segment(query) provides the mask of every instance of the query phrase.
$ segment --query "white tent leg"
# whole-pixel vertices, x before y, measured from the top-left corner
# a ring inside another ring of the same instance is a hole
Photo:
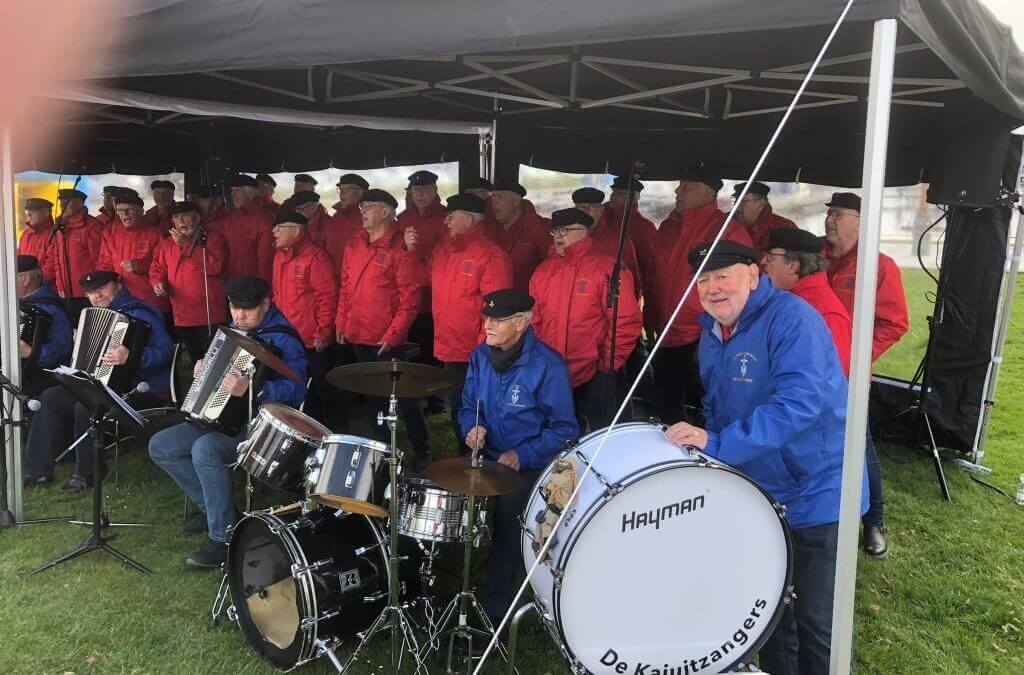
[[[896,19],[885,19],[874,22],[862,186],[861,227],[858,246],[849,394],[848,399],[833,615],[830,674],[835,675],[850,673],[851,664],[862,479],[865,469],[865,446],[880,233],[891,98],[897,29]]]
[[[497,120],[493,118],[492,123],[490,137],[490,159],[489,172],[486,178],[493,183],[496,178],[496,154]]]
[[[18,349],[18,324],[17,301],[15,286],[16,264],[16,227],[14,199],[14,181],[11,151],[11,132],[9,126],[2,130],[2,144],[0,162],[0,198],[2,202],[3,235],[0,256],[0,325],[5,327],[2,337],[2,352],[0,356],[5,374],[17,385],[21,385],[21,370]],[[19,423],[22,419],[22,407],[10,395],[3,393],[4,404],[10,412],[14,424],[4,430],[7,484],[8,507],[17,521],[23,520],[21,451],[22,443],[22,430]]]

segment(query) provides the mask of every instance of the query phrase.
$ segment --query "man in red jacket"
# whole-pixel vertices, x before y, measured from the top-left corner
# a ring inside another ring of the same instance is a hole
[[[334,342],[334,329],[338,298],[337,282],[334,273],[334,266],[327,253],[306,237],[307,218],[301,214],[283,207],[275,215],[273,233],[276,249],[273,265],[273,287],[274,302],[300,335],[307,354],[311,384],[307,413],[336,431],[344,421],[335,388],[325,380],[329,364],[326,352],[327,347]]]
[[[308,174],[297,174],[294,178],[293,196],[298,194],[301,192],[315,192],[318,181]]]
[[[426,272],[432,286],[432,311],[434,330],[434,355],[453,376],[457,384],[449,396],[449,405],[456,438],[463,438],[458,422],[458,413],[461,406],[462,387],[472,351],[483,341],[482,298],[490,292],[509,287],[512,281],[512,262],[507,253],[484,235],[481,225],[485,209],[484,201],[472,195],[460,194],[448,199],[445,222],[450,236],[435,248]],[[407,229],[405,236],[406,247],[414,254],[419,244]]]
[[[24,210],[26,227],[22,233],[18,246],[18,255],[33,255],[39,262],[40,267],[45,273],[47,265],[48,240],[54,224],[52,213],[53,203],[46,199],[37,197],[33,197],[25,200]]]
[[[486,202],[491,196],[495,188],[491,182],[481,177],[476,177],[467,180],[464,186],[463,192],[467,194],[471,194],[480,198]]]
[[[539,266],[530,281],[529,292],[536,300],[533,312],[532,324],[538,338],[563,356],[568,365],[577,416],[580,421],[581,432],[597,430],[610,424],[617,407],[618,374],[635,347],[642,328],[640,309],[633,291],[632,275],[628,269],[622,271],[615,344],[611,343],[612,310],[608,305],[608,281],[614,269],[615,258],[595,250],[590,233],[595,224],[593,218],[582,210],[571,208],[552,212],[551,225],[555,253]]]
[[[337,184],[338,200],[333,206],[334,214],[325,222],[320,234],[320,245],[331,257],[335,265],[336,276],[341,279],[342,261],[346,245],[350,238],[362,231],[364,220],[360,211],[360,202],[365,192],[369,187],[368,182],[357,174],[350,173],[341,176]]]
[[[359,209],[362,215],[362,227],[346,243],[335,325],[338,344],[351,344],[357,362],[388,361],[392,359],[407,360],[403,344],[418,311],[423,279],[423,266],[415,255],[405,250],[403,235],[395,223],[397,200],[384,190],[370,189],[362,194]],[[430,449],[425,421],[416,399],[399,399],[399,408],[414,452],[419,462],[430,461]],[[380,440],[386,440],[385,427],[376,424],[377,414],[387,410],[387,400],[373,396],[369,401],[370,425]]]
[[[654,364],[657,411],[662,422],[670,425],[682,420],[699,421],[699,410],[703,393],[696,361],[696,353],[701,331],[698,319],[702,311],[696,290],[692,289],[675,321],[666,327],[668,320],[693,278],[692,269],[688,262],[688,254],[697,244],[714,240],[727,216],[717,208],[717,194],[722,186],[722,180],[705,169],[698,167],[685,171],[676,190],[676,209],[660,226],[656,266],[656,298],[659,318],[657,330],[667,332]],[[733,221],[726,228],[723,239],[750,246],[751,239],[743,226]]]
[[[492,221],[485,220],[484,227],[485,234],[490,238],[510,256],[513,266],[513,287],[525,291],[534,272],[547,256],[551,246],[551,240],[546,219],[536,213],[532,203],[525,199],[526,189],[515,181],[498,181],[491,194]]]
[[[320,196],[317,192],[303,190],[297,193],[283,202],[282,207],[292,210],[303,215],[308,220],[305,229],[305,235],[307,240],[323,248],[323,231],[330,218],[320,201]]]
[[[854,305],[861,199],[854,193],[840,192],[834,194],[827,204],[828,210],[825,222],[826,255],[830,260],[828,275],[832,288],[852,317]],[[908,331],[909,323],[905,294],[902,284],[900,271],[894,260],[879,252],[872,352],[873,363]],[[864,551],[870,556],[878,558],[887,555],[887,538],[884,526],[884,503],[880,464],[873,443],[869,442],[866,447],[866,456],[870,493],[869,511],[861,518],[864,525]]]
[[[590,235],[594,250],[615,258],[617,253],[621,221],[617,223],[611,223],[605,218],[606,212],[604,203],[605,195],[603,191],[590,187],[585,187],[573,191],[572,198],[575,208],[583,211],[590,215],[594,222]],[[636,299],[640,297],[642,279],[639,275],[639,270],[636,253],[631,241],[628,236],[624,243],[621,262],[630,272],[634,280],[634,291]]]
[[[157,247],[149,271],[149,278],[156,296],[168,297],[179,339],[186,345],[194,363],[204,356],[212,338],[212,329],[225,321],[227,314],[224,291],[225,283],[224,272],[227,256],[227,243],[221,234],[215,231],[201,232],[199,227],[201,216],[198,206],[189,202],[179,202],[170,208],[174,226]]]
[[[230,178],[231,198],[235,208],[224,218],[217,221],[214,226],[228,241],[229,252],[226,277],[226,283],[237,277],[257,276],[271,282],[273,273],[274,243],[272,231],[273,218],[260,203],[257,182],[251,176],[240,174]]]
[[[152,225],[156,226],[162,233],[166,233],[173,227],[173,223],[170,211],[174,204],[175,185],[171,181],[159,179],[153,181],[150,186],[155,206],[148,210],[145,215]]]
[[[96,269],[117,272],[123,285],[134,297],[154,305],[165,315],[171,310],[167,298],[156,295],[149,277],[149,270],[157,246],[164,238],[163,233],[145,219],[143,212],[143,201],[134,190],[127,188],[118,188],[115,203],[115,219],[104,229]]]
[[[56,289],[61,296],[69,299],[73,326],[77,324],[79,314],[89,303],[79,282],[80,278],[90,271],[94,271],[101,244],[103,227],[94,217],[88,214],[84,205],[86,194],[76,189],[60,189],[57,196],[61,207],[61,229],[48,247],[43,269],[44,278],[55,279]]]
[[[768,198],[770,187],[763,183],[755,181],[751,184],[737,210],[735,216],[747,229],[755,249],[760,253],[764,253],[768,245],[770,232],[776,229],[796,229],[796,224],[792,221],[774,213]],[[738,198],[746,183],[739,183],[734,186],[733,201]]]
[[[258,186],[261,205],[271,214],[271,216],[275,215],[280,206],[274,199],[277,184],[273,177],[265,173],[260,173],[255,176]]]
[[[103,187],[102,193],[103,205],[99,209],[96,217],[105,228],[117,219],[116,210],[115,198],[120,190],[124,189],[117,186],[108,185]]]
[[[646,296],[648,287],[655,285],[655,265],[657,238],[657,229],[652,221],[640,214],[638,206],[640,195],[645,187],[641,181],[634,181],[635,198],[629,224],[629,239],[634,249],[639,276],[639,285],[642,295]],[[605,209],[604,221],[614,228],[620,227],[624,210],[629,178],[620,176],[614,179]]]

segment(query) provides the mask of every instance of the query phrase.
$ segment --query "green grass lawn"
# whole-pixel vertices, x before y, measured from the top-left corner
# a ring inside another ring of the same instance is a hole
[[[35,525],[0,532],[0,671],[7,673],[264,673],[277,672],[253,655],[235,626],[226,622],[208,631],[207,618],[220,575],[188,572],[181,567],[182,556],[200,541],[179,535],[183,503],[180,494],[142,451],[121,456],[117,482],[108,483],[107,502],[112,518],[153,523],[152,528],[119,530],[113,544],[158,572],[145,578],[106,555],[97,552],[36,577],[25,578],[22,573],[78,544],[86,531],[61,524]],[[947,474],[954,500],[951,505],[940,500],[930,461],[895,446],[881,446],[892,554],[884,562],[860,558],[855,653],[858,673],[1024,673],[1024,509],[948,465]],[[1024,393],[1019,383],[1024,372],[1024,319],[1020,319],[1024,287],[1020,289],[987,450],[992,483],[1012,493],[1024,468],[1023,433],[1016,418],[1024,408]],[[884,360],[877,370],[909,378],[916,366],[926,338],[924,291],[930,287],[923,273],[904,272],[913,318],[911,332]],[[523,673],[563,673],[568,671],[545,633],[532,626],[523,637],[520,661]],[[90,499],[62,497],[56,487],[27,493],[29,516],[88,512]],[[430,420],[434,437],[449,439],[444,415]],[[379,660],[384,653],[383,640],[369,655]],[[306,672],[332,672],[321,663]],[[355,673],[385,672],[366,665]]]

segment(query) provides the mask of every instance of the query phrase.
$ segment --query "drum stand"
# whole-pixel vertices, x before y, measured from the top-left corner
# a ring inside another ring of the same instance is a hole
[[[388,544],[388,603],[367,630],[358,634],[360,642],[338,672],[347,673],[362,650],[376,633],[390,629],[390,644],[391,666],[388,672],[399,674],[404,650],[412,657],[416,672],[430,673],[422,658],[415,634],[415,625],[408,615],[408,606],[401,603],[399,595],[398,508],[397,490],[399,465],[402,457],[397,445],[398,397],[394,391],[401,373],[394,372],[390,374],[392,381],[392,392],[389,397],[388,414],[378,413],[378,424],[387,424],[390,430],[390,452],[388,456],[390,479],[393,490],[389,505],[389,520],[390,530]]]

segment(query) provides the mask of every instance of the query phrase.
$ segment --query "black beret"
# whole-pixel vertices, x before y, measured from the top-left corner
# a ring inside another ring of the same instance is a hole
[[[432,185],[436,185],[438,178],[438,176],[432,172],[424,170],[420,170],[415,172],[408,177],[408,188]]]
[[[184,201],[178,201],[173,204],[170,209],[170,215],[174,215],[200,211],[199,208],[195,203]]]
[[[106,195],[117,196],[118,191],[122,189],[121,187],[113,185],[107,185],[102,188],[102,193]]]
[[[830,201],[826,203],[826,206],[844,208],[855,210],[859,213],[861,209],[861,198],[854,193],[848,192],[835,192],[832,196]]]
[[[143,200],[133,191],[124,190],[126,191],[121,191],[116,194],[114,199],[115,205],[128,204],[141,208],[144,206]]]
[[[311,176],[307,174],[297,174],[294,178],[294,182],[299,183],[305,183],[310,184],[314,186],[318,184],[317,180]]]
[[[85,292],[89,292],[97,289],[108,283],[121,279],[116,272],[105,270],[88,272],[80,278],[79,282]]]
[[[467,180],[464,186],[463,190],[478,189],[494,190],[494,184],[487,180],[481,177],[475,177]]]
[[[256,175],[255,180],[259,183],[264,183],[276,187],[277,185],[276,181],[269,175],[264,173],[260,173]]]
[[[711,247],[711,242],[702,243],[692,248],[688,256],[688,258],[694,273],[706,256],[708,260],[702,271],[707,272],[727,267],[736,264],[758,264],[759,256],[755,250],[747,246],[728,240],[718,242],[710,256],[707,255]]]
[[[550,228],[569,226],[575,224],[579,224],[589,228],[593,227],[594,222],[592,217],[582,210],[575,208],[567,208],[552,212]]]
[[[123,187],[118,187],[114,193],[115,199],[115,203],[118,198],[122,197],[126,197],[139,198],[140,196],[137,191],[131,188]]]
[[[363,190],[367,190],[369,186],[368,182],[360,175],[352,173],[348,173],[341,176],[336,184],[337,188],[343,185],[353,185]]]
[[[448,213],[459,210],[482,215],[486,209],[486,202],[481,198],[475,195],[467,193],[462,193],[448,198],[445,209]]]
[[[172,182],[168,180],[159,179],[151,182],[150,186],[151,190],[164,189],[175,190],[175,186]]]
[[[514,288],[507,288],[488,293],[483,299],[482,315],[494,318],[505,318],[520,313],[530,311],[535,304],[535,300],[528,292]]]
[[[320,196],[318,193],[311,191],[301,191],[291,196],[287,201],[293,207],[301,206],[313,203],[318,203],[320,200]]]
[[[766,199],[771,189],[771,188],[762,182],[756,181],[751,183],[747,193],[749,195],[755,195]],[[747,183],[739,183],[734,186],[734,197],[738,197]]]
[[[17,273],[24,273],[39,269],[39,262],[37,256],[27,255],[17,255]]]
[[[274,220],[274,225],[286,223],[292,223],[304,226],[308,225],[308,219],[303,215],[295,211],[283,207],[277,211]]]
[[[572,202],[576,204],[590,204],[595,205],[603,203],[605,198],[604,192],[592,187],[585,187],[575,190],[572,194]]]
[[[67,188],[58,190],[58,198],[62,200],[79,199],[83,201],[87,200],[87,195],[82,191],[75,189],[68,189]]]
[[[360,203],[372,202],[375,203],[384,203],[393,208],[398,208],[398,203],[394,196],[384,190],[376,188],[365,190],[360,200]]]
[[[622,176],[616,176],[613,181],[610,189],[617,190],[626,190],[628,186],[629,181],[628,177]],[[644,187],[643,183],[638,180],[633,180],[633,187],[634,191],[639,192],[643,191]]]
[[[231,306],[242,309],[251,309],[257,307],[270,292],[270,288],[267,282],[262,278],[249,276],[236,277],[225,285],[225,293]]]
[[[722,179],[703,167],[690,167],[682,172],[680,179],[682,181],[702,183],[710,187],[717,192],[723,185]]]
[[[51,210],[53,207],[53,203],[46,199],[38,197],[32,197],[25,200],[25,210]]]
[[[508,191],[516,193],[521,197],[525,197],[527,193],[526,189],[522,185],[515,181],[507,180],[500,180],[495,182],[493,189],[493,191]]]
[[[792,252],[798,252],[816,254],[821,254],[824,249],[824,240],[807,230],[792,228],[778,228],[770,231],[768,249],[779,248]]]
[[[229,187],[250,187],[257,188],[258,184],[255,178],[246,174],[238,174],[231,176],[228,180]]]

